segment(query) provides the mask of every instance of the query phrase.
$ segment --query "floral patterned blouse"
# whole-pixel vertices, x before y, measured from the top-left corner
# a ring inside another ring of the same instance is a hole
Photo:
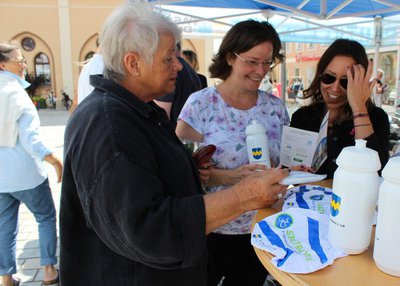
[[[217,146],[217,150],[212,159],[218,164],[216,168],[229,169],[233,169],[249,163],[246,146],[246,141],[245,130],[247,126],[252,120],[256,120],[266,126],[271,162],[271,166],[278,166],[279,162],[280,144],[283,125],[288,125],[290,121],[287,111],[281,100],[273,95],[259,90],[256,105],[247,110],[240,110],[233,107],[225,102],[215,87],[210,87],[191,94],[180,113],[179,118],[187,123],[198,132],[203,135],[203,140],[198,147],[209,144],[213,144]],[[250,232],[251,224],[255,211],[245,213],[228,223],[215,230],[214,233],[227,234],[245,234]],[[207,188],[207,192],[214,192],[230,187],[228,186],[214,186]]]

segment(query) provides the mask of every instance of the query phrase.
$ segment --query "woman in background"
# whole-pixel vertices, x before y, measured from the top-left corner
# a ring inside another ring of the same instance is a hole
[[[3,286],[19,286],[19,280],[13,278],[12,274],[16,273],[16,238],[18,230],[18,212],[20,204],[24,203],[33,214],[39,225],[40,264],[44,266],[44,280],[42,285],[58,285],[58,273],[54,266],[57,262],[56,255],[57,236],[56,231],[56,212],[43,160],[55,167],[59,183],[61,181],[62,169],[61,161],[53,155],[52,151],[44,144],[39,135],[40,120],[37,111],[25,90],[30,85],[24,79],[26,67],[26,61],[21,52],[20,47],[12,43],[0,43],[0,171],[0,274]]]

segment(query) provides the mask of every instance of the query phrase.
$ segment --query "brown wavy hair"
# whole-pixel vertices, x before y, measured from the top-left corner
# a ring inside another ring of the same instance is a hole
[[[266,42],[271,42],[273,46],[273,55],[272,59],[275,64],[282,62],[284,55],[280,53],[282,46],[281,41],[278,34],[271,24],[267,22],[260,22],[253,20],[246,20],[248,21],[243,21],[236,24],[228,31],[221,44],[218,52],[212,59],[213,63],[209,67],[210,76],[213,78],[218,78],[224,80],[228,78],[232,71],[232,67],[228,64],[227,59],[236,57],[234,53],[240,54],[249,50],[259,44]]]
[[[344,56],[351,57],[357,64],[361,64],[366,70],[368,66],[368,58],[365,49],[361,44],[356,41],[345,39],[338,39],[333,42],[323,54],[318,62],[315,76],[311,83],[309,87],[303,91],[303,98],[311,98],[312,100],[310,105],[315,107],[319,103],[324,102],[320,89],[321,81],[320,77],[334,57],[339,56]],[[343,108],[343,112],[339,113],[341,115],[339,120],[344,120],[349,119],[352,115],[352,111],[350,106],[347,102]],[[367,100],[366,106],[369,111],[374,105],[370,99]]]

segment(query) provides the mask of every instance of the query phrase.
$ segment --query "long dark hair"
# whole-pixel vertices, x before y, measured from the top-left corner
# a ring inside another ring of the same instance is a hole
[[[333,42],[323,54],[320,59],[318,63],[316,73],[314,78],[309,87],[303,91],[303,98],[311,98],[312,100],[311,106],[315,106],[319,103],[324,102],[321,92],[320,87],[321,83],[320,76],[325,70],[334,57],[339,56],[344,56],[351,57],[357,64],[361,64],[366,70],[368,66],[368,58],[365,49],[361,44],[356,41],[345,39],[338,39]],[[340,117],[343,119],[347,119],[352,116],[352,111],[349,104],[347,102],[344,107]],[[369,111],[374,105],[370,99],[367,100],[366,106]]]
[[[266,42],[271,42],[273,46],[273,54],[272,59],[276,64],[281,62],[284,56],[280,53],[281,47],[281,42],[278,34],[269,22],[260,22],[253,20],[246,20],[248,21],[243,21],[236,24],[231,28],[225,36],[221,44],[218,53],[213,58],[213,62],[209,68],[210,76],[213,78],[218,78],[224,80],[228,78],[233,68],[228,64],[227,59],[229,57],[235,58],[234,53],[242,53],[247,51],[259,44]]]

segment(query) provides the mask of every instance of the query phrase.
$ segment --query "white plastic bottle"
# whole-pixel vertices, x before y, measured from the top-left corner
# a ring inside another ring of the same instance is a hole
[[[378,268],[384,272],[396,276],[400,276],[400,245],[399,241],[400,235],[400,208],[399,204],[400,200],[400,157],[392,157],[383,170],[382,175],[384,180],[380,187],[379,195],[377,224],[373,257]]]
[[[375,211],[379,188],[379,177],[377,172],[381,166],[378,154],[376,151],[366,147],[366,141],[361,139],[356,139],[356,145],[344,148],[336,160],[338,167],[334,174],[333,181],[331,208],[328,236],[329,242],[335,247],[349,254],[358,254],[364,252],[370,244],[373,220]]]
[[[270,157],[268,143],[268,139],[266,134],[266,130],[264,126],[255,120],[253,120],[246,128],[246,142],[248,155],[249,159],[249,163],[254,164],[261,164],[265,165],[269,168],[271,168]]]

